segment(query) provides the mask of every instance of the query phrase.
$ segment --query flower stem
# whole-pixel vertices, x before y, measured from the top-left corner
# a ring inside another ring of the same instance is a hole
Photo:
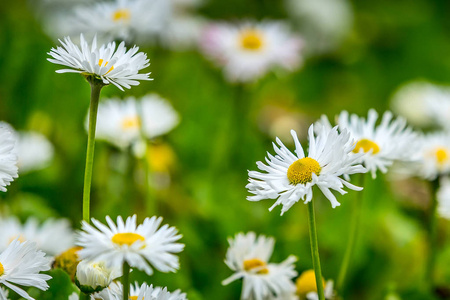
[[[81,292],[81,296],[80,299],[83,300],[90,300],[90,295],[88,294],[84,294],[86,293]]]
[[[315,273],[317,289],[317,293],[319,297],[319,300],[324,300],[324,290],[322,276],[321,271],[319,254],[318,247],[317,233],[315,219],[314,205],[314,201],[312,200],[307,204],[308,208],[309,232],[310,234],[311,250],[313,262],[313,266]]]
[[[425,274],[425,280],[428,284],[430,290],[434,289],[433,288],[434,278],[434,269],[436,257],[437,239],[437,226],[438,222],[437,209],[437,191],[439,187],[439,177],[437,179],[431,182],[432,192],[431,202],[429,214],[428,234],[429,240],[429,251]]]
[[[349,231],[349,235],[345,252],[343,261],[342,262],[337,280],[336,290],[341,293],[344,286],[347,273],[356,243],[358,234],[358,229],[360,226],[361,212],[363,197],[363,191],[356,193],[356,198],[352,201],[351,222]],[[363,187],[364,183],[365,174],[360,174],[359,182],[359,186]]]
[[[129,280],[130,267],[128,263],[125,261],[124,260],[123,267],[122,281],[123,289],[123,300],[128,300],[129,298],[129,291],[130,287]]]
[[[97,116],[98,107],[100,92],[103,85],[95,82],[90,82],[91,88],[91,95],[89,115],[89,120],[88,139],[86,159],[85,172],[84,180],[83,201],[83,220],[89,223],[90,215],[90,195],[92,176],[92,172],[94,156],[95,137]]]

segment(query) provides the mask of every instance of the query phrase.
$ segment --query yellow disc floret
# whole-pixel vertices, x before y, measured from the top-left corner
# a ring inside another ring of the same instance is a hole
[[[0,261],[0,275],[1,277],[4,273],[4,268],[2,263]]]
[[[129,300],[137,300],[138,298],[138,296],[129,296]]]
[[[99,59],[99,62],[98,64],[101,68],[102,66],[104,61],[103,59]],[[109,71],[105,73],[105,75],[112,71],[114,68],[114,66],[110,66],[112,67],[108,70]],[[105,66],[107,66],[109,62],[107,60],[104,65]]]
[[[320,174],[321,168],[318,162],[314,159],[309,157],[305,157],[296,161],[289,166],[287,173],[287,177],[290,183],[294,185],[300,184],[305,184],[312,181],[312,173],[315,173],[318,177]]]
[[[138,234],[134,233],[117,233],[111,238],[112,242],[118,245],[126,245],[130,246],[136,242],[137,241],[145,241],[145,238],[142,236]]]
[[[380,147],[374,142],[368,139],[362,139],[357,142],[355,147],[353,151],[355,153],[359,153],[361,149],[362,149],[365,154],[371,150],[372,150],[372,154],[375,154],[379,152],[380,151]]]
[[[252,29],[249,29],[242,32],[240,38],[241,46],[246,50],[256,51],[261,49],[263,45],[263,38],[260,32],[256,30]]]
[[[129,116],[131,117],[124,118],[122,121],[122,128],[125,129],[139,128],[141,123],[140,118],[136,116]]]
[[[268,274],[269,272],[269,271],[266,267],[266,263],[263,261],[257,258],[252,258],[254,259],[249,259],[244,261],[243,266],[244,264],[244,270],[249,271],[256,269],[258,269],[257,273],[260,274]]]
[[[82,249],[82,247],[73,247],[67,250],[59,255],[55,257],[55,260],[53,266],[55,268],[59,268],[63,269],[66,273],[68,273],[72,280],[74,280],[74,277],[76,272],[77,266],[80,260],[79,256],[78,255],[78,251]]]
[[[112,16],[113,21],[117,22],[120,21],[129,21],[131,17],[131,14],[129,9],[119,9],[115,11]]]
[[[440,165],[444,164],[449,158],[449,154],[447,149],[440,147],[438,147],[435,151],[435,156],[438,163]]]
[[[297,294],[301,295],[305,295],[310,292],[317,292],[317,289],[316,278],[314,270],[308,270],[304,272],[297,278],[296,282]],[[323,285],[324,287],[325,283],[323,279],[322,280]]]

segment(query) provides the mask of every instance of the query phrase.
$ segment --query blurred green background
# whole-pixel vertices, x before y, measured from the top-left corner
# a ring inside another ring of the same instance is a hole
[[[279,216],[279,207],[270,212],[271,200],[253,203],[246,200],[247,170],[256,169],[255,161],[264,159],[266,151],[272,151],[273,136],[260,129],[268,126],[273,106],[298,113],[304,125],[300,135],[305,136],[308,126],[324,113],[331,117],[345,109],[365,116],[370,107],[382,112],[389,108],[389,98],[398,86],[410,80],[425,79],[444,84],[450,83],[450,2],[422,0],[372,1],[353,1],[354,25],[348,36],[333,52],[307,58],[303,68],[291,74],[270,74],[258,82],[242,88],[225,83],[220,70],[214,67],[197,51],[175,52],[162,48],[142,48],[150,57],[153,82],[144,82],[124,93],[111,85],[102,89],[102,97],[132,95],[141,96],[149,92],[155,92],[170,100],[182,119],[180,125],[163,139],[175,152],[176,160],[171,172],[171,185],[166,189],[152,191],[156,214],[164,216],[164,222],[177,227],[182,234],[186,249],[181,255],[181,269],[175,274],[155,273],[150,279],[137,271],[133,273],[134,278],[174,289],[179,288],[188,293],[189,299],[239,299],[241,284],[236,282],[224,288],[220,282],[232,273],[223,262],[228,244],[227,238],[243,230],[274,236],[277,241],[272,261],[279,262],[290,254],[298,256],[297,270],[301,272],[312,267],[309,242],[306,206],[300,202],[283,216]],[[57,44],[44,33],[29,4],[23,0],[2,3],[0,11],[0,120],[7,121],[17,129],[40,131],[49,137],[55,148],[55,159],[47,169],[19,177],[0,198],[4,205],[0,207],[23,218],[34,215],[43,220],[52,216],[65,217],[72,220],[74,228],[79,228],[86,142],[84,123],[89,103],[89,86],[81,76],[74,74],[55,74],[57,67],[47,61],[47,52]],[[366,179],[364,213],[357,250],[352,261],[345,299],[408,299],[434,299],[431,295],[421,294],[418,287],[421,283],[426,253],[426,228],[427,186],[419,182],[414,186],[425,193],[413,204],[408,193],[398,194],[408,183],[395,181],[393,177],[379,175],[376,180]],[[103,142],[97,142],[92,197],[92,216],[103,221],[106,214],[127,216],[136,213],[141,221],[151,214],[144,214],[145,202],[139,177],[132,174],[140,167],[130,154],[122,153]],[[326,279],[336,279],[348,236],[350,203],[356,195],[351,192],[337,199],[343,204],[334,210],[319,192],[315,191],[319,242],[323,273]],[[254,18],[259,19],[287,19],[283,1],[231,1],[208,1],[200,10],[200,14],[210,19]],[[437,276],[442,296],[450,286],[449,223],[441,219]],[[124,170],[116,164],[126,164]]]

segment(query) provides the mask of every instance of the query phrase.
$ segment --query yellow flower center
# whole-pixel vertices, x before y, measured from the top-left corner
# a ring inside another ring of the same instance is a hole
[[[380,147],[374,142],[368,139],[362,139],[357,142],[355,147],[353,151],[355,153],[359,153],[361,148],[365,154],[371,150],[372,150],[372,154],[375,154],[379,152],[380,151]]]
[[[266,267],[266,263],[261,260],[257,258],[253,258],[255,259],[249,259],[244,261],[244,270],[249,271],[250,271],[257,268],[260,269],[256,272],[259,274],[268,274],[269,272],[269,271]]]
[[[103,59],[99,59],[99,62],[98,64],[101,68],[103,65],[104,60]],[[105,75],[112,71],[114,68],[114,66],[110,66],[112,67],[108,70],[109,71],[105,73]],[[105,66],[107,66],[109,62],[107,60],[104,65]]]
[[[77,266],[80,260],[78,255],[78,251],[82,249],[82,247],[77,246],[69,249],[59,255],[55,257],[55,261],[53,267],[56,268],[60,268],[67,272],[73,280],[75,275]]]
[[[122,122],[122,128],[125,129],[132,129],[139,128],[141,123],[139,117],[135,116],[131,117],[128,117],[123,119]]]
[[[263,39],[262,34],[258,31],[253,29],[249,29],[242,32],[240,38],[241,46],[246,50],[254,51],[259,50],[262,48],[263,44]]]
[[[126,245],[130,246],[136,242],[137,241],[145,241],[145,238],[142,236],[138,234],[134,233],[116,233],[112,238],[112,242],[118,245]]]
[[[129,21],[131,17],[131,13],[129,9],[118,9],[113,13],[112,18],[114,22],[125,21]]]
[[[294,185],[300,184],[305,184],[312,181],[312,173],[315,173],[318,177],[320,174],[321,168],[318,162],[314,159],[309,157],[304,158],[300,159],[291,164],[291,165],[288,169],[287,173],[287,177],[290,183]]]
[[[4,268],[2,263],[0,261],[0,275],[1,277],[4,273]]]
[[[129,296],[129,299],[132,300],[137,300],[138,298],[138,296]]]
[[[444,148],[440,147],[438,147],[435,151],[435,156],[437,161],[439,165],[443,165],[448,159],[449,157],[448,150]]]
[[[316,278],[314,270],[308,270],[304,272],[297,278],[296,282],[297,294],[301,295],[305,295],[310,292],[317,292],[317,289]],[[322,277],[322,282],[325,287],[325,283]]]

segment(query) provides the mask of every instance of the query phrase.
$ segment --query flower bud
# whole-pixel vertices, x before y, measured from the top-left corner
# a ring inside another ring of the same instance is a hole
[[[104,261],[96,262],[90,262],[84,260],[79,263],[77,267],[76,276],[76,283],[82,292],[89,294],[100,291],[105,288],[116,278],[122,275],[120,269],[115,269],[107,267]]]

